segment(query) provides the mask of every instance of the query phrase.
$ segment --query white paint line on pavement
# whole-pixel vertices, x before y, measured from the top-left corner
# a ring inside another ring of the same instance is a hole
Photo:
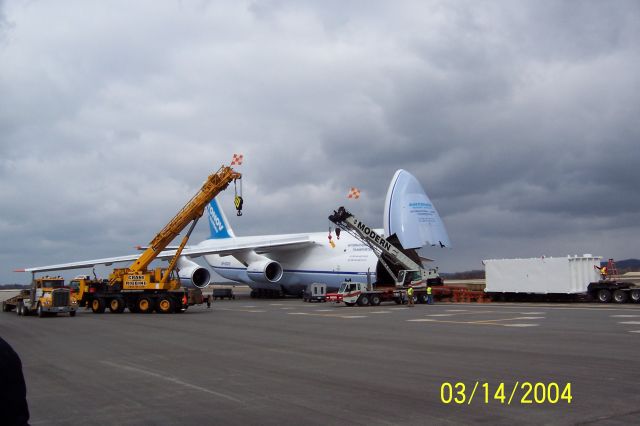
[[[429,314],[428,317],[446,317],[453,316],[456,314]]]
[[[393,312],[390,311],[374,311],[370,312],[367,313],[371,314],[389,314]]]
[[[640,317],[640,315],[611,315],[612,318],[633,318]]]
[[[189,388],[210,394],[238,403],[242,403],[243,401],[225,394],[218,392],[183,381],[177,378],[147,370],[137,366],[131,365],[124,365],[122,362],[114,363],[107,361],[99,361],[102,363],[117,368],[142,374],[176,384]]]
[[[350,316],[340,316],[340,318],[348,319],[363,318],[367,318],[367,316],[352,315]]]
[[[640,333],[640,330],[630,330],[632,331],[628,331],[631,333]]]
[[[518,323],[514,324],[500,324],[506,327],[532,327],[539,326],[539,324],[531,324],[521,323]]]
[[[271,303],[270,306],[282,306],[285,304],[279,303]]]
[[[545,312],[519,312],[520,314],[525,315],[543,315],[547,313]]]
[[[331,312],[335,310],[330,309],[318,309],[320,310],[315,310],[315,312]]]
[[[637,325],[640,325],[640,321],[622,321],[624,322],[619,322],[619,324]]]
[[[461,309],[447,309],[446,312],[466,312],[469,310]]]

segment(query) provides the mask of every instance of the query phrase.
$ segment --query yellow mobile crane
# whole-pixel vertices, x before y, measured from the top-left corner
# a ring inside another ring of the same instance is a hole
[[[160,313],[182,312],[189,306],[190,296],[189,289],[182,287],[180,280],[175,271],[176,264],[199,218],[203,215],[205,206],[231,183],[241,179],[242,175],[228,166],[222,166],[217,172],[210,175],[201,188],[167,225],[159,232],[139,257],[128,268],[117,268],[112,271],[108,280],[92,280],[87,276],[77,278],[70,283],[80,306],[89,306],[96,313],[102,313],[108,306],[111,312],[119,313],[124,311],[125,307],[132,312],[148,313],[155,310]],[[170,260],[167,268],[148,269],[150,264],[171,242],[191,222],[190,227]],[[241,215],[242,197],[236,193],[235,204],[239,215]]]

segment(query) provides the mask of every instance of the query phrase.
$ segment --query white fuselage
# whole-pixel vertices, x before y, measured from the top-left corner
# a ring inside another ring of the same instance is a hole
[[[212,247],[233,244],[239,245],[266,242],[276,239],[303,237],[308,238],[311,243],[304,247],[291,247],[263,253],[249,253],[252,255],[278,262],[282,266],[283,272],[282,277],[274,283],[248,274],[246,265],[239,260],[237,255],[227,255],[211,254],[203,257],[216,273],[229,280],[245,283],[253,289],[281,290],[286,294],[299,296],[307,285],[313,283],[325,283],[328,291],[337,290],[345,279],[366,282],[368,272],[371,282],[375,282],[375,275],[377,258],[370,248],[347,233],[343,233],[339,239],[333,236],[335,247],[331,247],[326,233],[313,233],[309,234],[297,234],[239,237],[220,240],[214,239],[206,240],[199,244],[198,248]]]

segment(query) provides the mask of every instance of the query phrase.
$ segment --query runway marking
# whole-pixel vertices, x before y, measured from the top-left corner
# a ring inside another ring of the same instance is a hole
[[[254,305],[244,305],[240,307],[247,308],[255,308],[258,306]]]
[[[505,321],[509,321],[527,319],[544,319],[544,317],[517,317],[515,318],[509,318],[489,320],[471,321],[464,321],[442,320],[427,318],[406,320],[409,322],[429,322],[446,323],[461,324],[484,325],[506,326],[515,327],[532,327],[539,326],[539,324],[524,324],[520,323],[510,324],[499,323]]]
[[[186,382],[175,377],[173,377],[147,370],[137,366],[131,365],[125,365],[121,362],[117,363],[113,363],[108,361],[99,361],[102,363],[117,368],[130,371],[135,372],[183,386],[189,388],[214,395],[237,403],[243,403],[243,401],[225,394],[218,392],[199,386]]]
[[[315,312],[331,312],[334,310],[332,309],[323,309],[319,310],[315,310]]]
[[[530,324],[524,323],[518,324],[502,324],[503,326],[508,327],[532,327],[539,326],[539,324]]]
[[[266,312],[265,310],[245,309],[241,309],[223,308],[216,308],[217,310],[226,311],[239,312],[258,313],[262,313]]]
[[[486,314],[492,314],[499,313],[496,311],[486,311],[482,312],[476,311],[477,312],[466,311],[468,312],[463,312],[447,314],[429,314],[426,316],[446,316],[463,315],[467,315]]]
[[[547,313],[545,312],[519,312],[520,314],[527,315],[543,315]]]
[[[640,325],[640,321],[622,321],[624,322],[619,322],[619,324],[636,325]]]
[[[450,312],[465,312],[469,310],[461,309],[448,309],[445,311]]]
[[[630,330],[632,331],[628,331],[631,333],[640,333],[640,330]]]
[[[270,306],[282,306],[285,304],[279,303],[271,303]]]
[[[367,318],[367,316],[361,315],[354,315],[332,314],[322,314],[318,313],[302,312],[289,312],[286,314],[291,315],[295,315],[316,316],[322,317],[339,318],[349,319],[356,318]]]
[[[257,313],[263,313],[267,311],[263,310],[247,310],[244,312]]]
[[[393,312],[389,311],[374,311],[370,312],[367,313],[371,314],[390,314]]]
[[[290,310],[295,308],[292,307],[282,307],[279,309],[284,310]]]
[[[631,318],[640,317],[640,315],[611,315],[612,318]]]

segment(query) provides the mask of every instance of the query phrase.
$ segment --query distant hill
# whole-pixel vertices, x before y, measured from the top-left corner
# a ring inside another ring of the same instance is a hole
[[[24,285],[22,284],[4,284],[0,285],[0,290],[6,290],[21,289],[28,288],[31,286],[28,284]]]
[[[485,279],[485,274],[484,270],[470,270],[472,271],[467,271],[451,273],[439,273],[445,279],[455,280],[476,279]]]
[[[627,259],[625,260],[616,260],[615,263],[619,274],[623,274],[627,272],[640,272],[640,259]],[[607,265],[607,261],[602,261],[600,265]]]

